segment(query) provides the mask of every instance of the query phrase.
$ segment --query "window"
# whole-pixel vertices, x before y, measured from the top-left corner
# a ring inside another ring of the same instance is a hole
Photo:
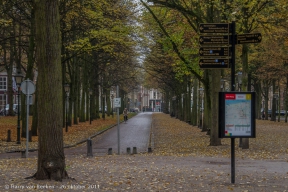
[[[2,89],[3,90],[7,90],[7,78],[5,77],[0,77],[0,91]]]
[[[6,103],[5,101],[6,97],[3,93],[1,96],[0,94],[0,109],[4,108],[4,107]]]

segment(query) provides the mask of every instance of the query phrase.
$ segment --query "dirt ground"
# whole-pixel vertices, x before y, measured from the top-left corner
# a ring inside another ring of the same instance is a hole
[[[209,136],[197,128],[180,121],[167,115],[158,113],[153,115],[152,125],[153,145],[153,153],[148,153],[129,155],[97,155],[90,157],[83,155],[72,154],[66,155],[66,168],[69,175],[72,179],[66,179],[61,182],[47,181],[40,181],[32,179],[24,179],[36,173],[37,158],[32,156],[28,159],[22,158],[0,158],[0,191],[48,191],[144,191],[193,191],[215,191],[219,192],[232,191],[243,192],[254,191],[281,192],[288,191],[288,163],[287,124],[280,122],[257,121],[257,128],[256,139],[251,139],[250,144],[250,149],[243,150],[236,146],[236,160],[235,183],[231,183],[231,170],[230,147],[229,140],[222,140],[222,145],[214,147],[208,146],[209,142]]]

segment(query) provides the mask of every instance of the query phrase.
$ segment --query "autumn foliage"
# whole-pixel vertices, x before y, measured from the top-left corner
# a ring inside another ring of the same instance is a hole
[[[83,141],[99,132],[104,130],[118,123],[115,115],[113,119],[111,115],[110,117],[105,117],[105,120],[102,119],[94,120],[90,123],[89,121],[77,124],[77,125],[73,124],[73,125],[68,127],[68,132],[65,132],[65,128],[63,128],[64,146],[70,146],[75,145],[80,142]],[[17,116],[13,117],[14,116],[7,116],[3,117],[0,117],[0,153],[6,151],[10,151],[21,150],[25,149],[26,145],[26,138],[21,138],[21,145],[16,145],[17,135]],[[38,136],[32,136],[32,142],[29,142],[29,149],[37,149],[38,143]],[[8,130],[12,131],[11,132],[11,142],[6,142],[7,138]],[[135,115],[131,113],[129,116]],[[30,122],[32,122],[32,118],[30,118]],[[122,117],[119,118],[122,119]]]

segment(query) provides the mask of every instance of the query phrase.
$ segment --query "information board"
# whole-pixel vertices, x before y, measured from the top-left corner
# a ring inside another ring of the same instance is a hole
[[[255,138],[255,92],[220,92],[219,95],[219,138]]]

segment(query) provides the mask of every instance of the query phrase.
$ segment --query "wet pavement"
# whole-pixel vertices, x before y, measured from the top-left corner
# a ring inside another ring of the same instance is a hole
[[[143,113],[139,113],[135,116],[130,119],[126,122],[119,123],[120,149],[120,154],[127,154],[127,148],[130,148],[131,153],[133,152],[133,148],[137,148],[137,153],[142,153],[148,151],[148,146],[150,137],[150,133],[152,112],[147,112]],[[92,139],[92,150],[93,156],[105,155],[108,154],[108,149],[112,147],[112,154],[118,154],[118,128],[119,127],[115,126],[110,129],[103,133],[104,134],[99,135]],[[81,154],[83,155],[87,154],[87,144],[85,143],[80,147],[76,147],[65,150],[65,154],[73,154],[77,155]]]
[[[135,116],[130,119],[126,122],[120,122],[119,126],[120,144],[120,154],[127,154],[127,148],[130,148],[131,153],[133,153],[133,148],[137,149],[137,153],[147,152],[149,143],[150,135],[152,112],[146,112],[144,113],[139,113]],[[92,152],[93,156],[101,156],[109,154],[107,149],[112,148],[112,154],[118,154],[118,126],[116,125],[103,133],[92,138]],[[64,150],[65,156],[76,155],[80,155],[87,156],[87,152],[88,150],[87,146],[87,142],[79,145],[71,148],[65,148]],[[21,157],[21,153],[4,153],[0,154],[0,158],[17,158]],[[28,157],[34,157],[38,155],[36,151],[28,153]]]

